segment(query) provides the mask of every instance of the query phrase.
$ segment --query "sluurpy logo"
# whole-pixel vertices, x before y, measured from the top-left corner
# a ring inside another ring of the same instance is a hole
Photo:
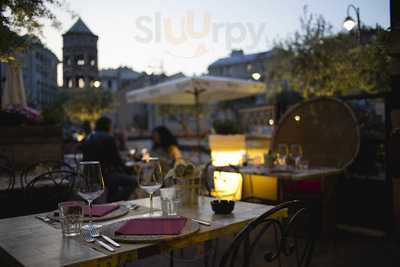
[[[233,48],[242,48],[250,50],[255,48],[262,42],[267,42],[267,38],[265,33],[266,23],[240,22],[222,22],[213,20],[209,13],[204,13],[197,15],[192,11],[188,11],[184,16],[178,17],[163,16],[159,11],[150,16],[140,16],[135,19],[135,41],[143,44],[158,43],[164,43],[166,47],[166,52],[173,56],[185,58],[192,58],[202,56],[210,52],[214,46],[223,46],[230,51]]]

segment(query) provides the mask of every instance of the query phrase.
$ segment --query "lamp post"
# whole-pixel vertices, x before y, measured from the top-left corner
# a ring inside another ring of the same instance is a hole
[[[357,27],[357,34],[358,40],[361,44],[361,28],[360,13],[360,9],[352,4],[349,4],[347,8],[347,16],[345,19],[343,23],[343,27],[348,31],[350,31],[355,27]],[[356,17],[356,22],[350,15],[350,11],[351,9],[355,11]]]

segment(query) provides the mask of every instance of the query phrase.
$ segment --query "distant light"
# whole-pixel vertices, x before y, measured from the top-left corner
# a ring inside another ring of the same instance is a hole
[[[271,126],[275,125],[274,124],[274,120],[273,119],[269,119],[268,124]]]
[[[96,80],[96,82],[95,80],[93,84],[94,86],[96,88],[100,87],[101,83],[100,81]]]
[[[261,78],[261,74],[256,72],[252,74],[252,78],[255,80],[259,80]]]
[[[348,31],[351,31],[356,25],[357,24],[352,17],[348,16],[348,18],[347,16],[343,23],[343,27]]]
[[[301,119],[302,118],[298,115],[295,115],[294,118],[295,121],[299,122]]]
[[[149,66],[149,67],[146,68],[145,73],[148,75],[152,75],[153,73],[153,68]]]

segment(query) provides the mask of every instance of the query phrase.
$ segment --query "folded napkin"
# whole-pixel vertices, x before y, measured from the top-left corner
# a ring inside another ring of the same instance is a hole
[[[138,218],[129,220],[120,227],[115,233],[117,235],[176,235],[180,234],[185,225],[187,218],[183,217],[157,217],[155,218]]]
[[[91,212],[93,217],[100,217],[104,216],[113,211],[119,208],[119,204],[100,204],[98,205],[92,205]],[[85,216],[89,216],[89,207],[87,206],[85,206],[83,211]]]

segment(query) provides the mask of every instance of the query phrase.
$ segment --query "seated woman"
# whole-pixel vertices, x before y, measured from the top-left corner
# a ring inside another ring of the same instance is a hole
[[[83,156],[83,161],[98,161],[100,162],[105,184],[108,191],[107,201],[111,202],[123,200],[127,200],[128,198],[137,186],[136,178],[128,173],[118,151],[115,139],[111,133],[112,129],[112,120],[106,117],[101,117],[96,122],[95,131],[89,135],[82,146]]]
[[[163,166],[164,172],[167,171],[174,166],[174,163],[182,159],[182,154],[179,148],[178,143],[175,137],[170,131],[169,129],[164,126],[157,126],[152,132],[153,145],[151,153],[153,157],[154,156],[159,158]]]

